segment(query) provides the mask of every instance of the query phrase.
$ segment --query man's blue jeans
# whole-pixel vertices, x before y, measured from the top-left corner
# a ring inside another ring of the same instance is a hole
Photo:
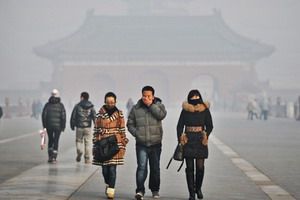
[[[147,177],[148,169],[148,160],[149,162],[150,170],[149,185],[149,189],[152,191],[159,191],[160,187],[160,161],[161,149],[161,145],[156,145],[158,146],[152,147],[136,146],[137,165],[138,165],[136,173],[136,183],[137,187],[136,189],[136,193],[139,192],[145,193],[145,189],[144,184]]]

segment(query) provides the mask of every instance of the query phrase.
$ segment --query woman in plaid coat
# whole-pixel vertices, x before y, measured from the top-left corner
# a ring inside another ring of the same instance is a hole
[[[116,96],[113,92],[108,92],[105,96],[105,105],[102,106],[96,117],[93,138],[93,143],[95,144],[103,138],[111,136],[116,134],[118,144],[120,151],[111,159],[107,161],[101,162],[97,161],[94,156],[93,163],[94,165],[98,165],[102,166],[102,172],[106,186],[105,192],[108,199],[114,199],[116,176],[116,165],[124,165],[124,160],[125,148],[128,142],[125,132],[125,124],[124,117],[121,110],[116,107]]]

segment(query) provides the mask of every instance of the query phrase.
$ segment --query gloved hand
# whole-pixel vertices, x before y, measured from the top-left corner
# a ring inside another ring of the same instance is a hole
[[[208,144],[208,140],[207,133],[204,131],[201,132],[202,138],[202,144],[205,146],[209,145]]]
[[[185,133],[182,133],[181,136],[180,140],[180,144],[185,145],[188,141],[188,139]]]

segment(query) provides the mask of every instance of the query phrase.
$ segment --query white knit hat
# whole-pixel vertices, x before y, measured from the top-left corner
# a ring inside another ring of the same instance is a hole
[[[59,91],[57,89],[53,89],[51,93],[51,96],[55,97],[59,97]]]

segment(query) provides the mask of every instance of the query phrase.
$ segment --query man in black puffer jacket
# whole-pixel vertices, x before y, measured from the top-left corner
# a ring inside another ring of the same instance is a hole
[[[61,132],[65,130],[66,120],[66,112],[64,106],[61,102],[61,99],[60,99],[58,90],[54,89],[52,92],[48,102],[44,107],[42,114],[42,117],[43,127],[47,129],[48,137],[49,138],[48,145],[48,153],[49,157],[48,162],[51,163],[56,163],[56,159],[58,154],[58,148],[59,140]]]
[[[88,100],[90,95],[86,92],[82,92],[80,98],[81,101],[77,104],[75,106],[72,112],[70,123],[72,131],[73,129],[74,131],[76,126],[76,138],[77,156],[76,161],[79,162],[81,161],[81,157],[83,153],[83,142],[84,140],[85,150],[85,156],[84,154],[85,162],[86,164],[90,164],[91,147],[92,134],[91,130],[92,120],[94,123],[94,121],[96,117],[96,112],[93,104]]]

